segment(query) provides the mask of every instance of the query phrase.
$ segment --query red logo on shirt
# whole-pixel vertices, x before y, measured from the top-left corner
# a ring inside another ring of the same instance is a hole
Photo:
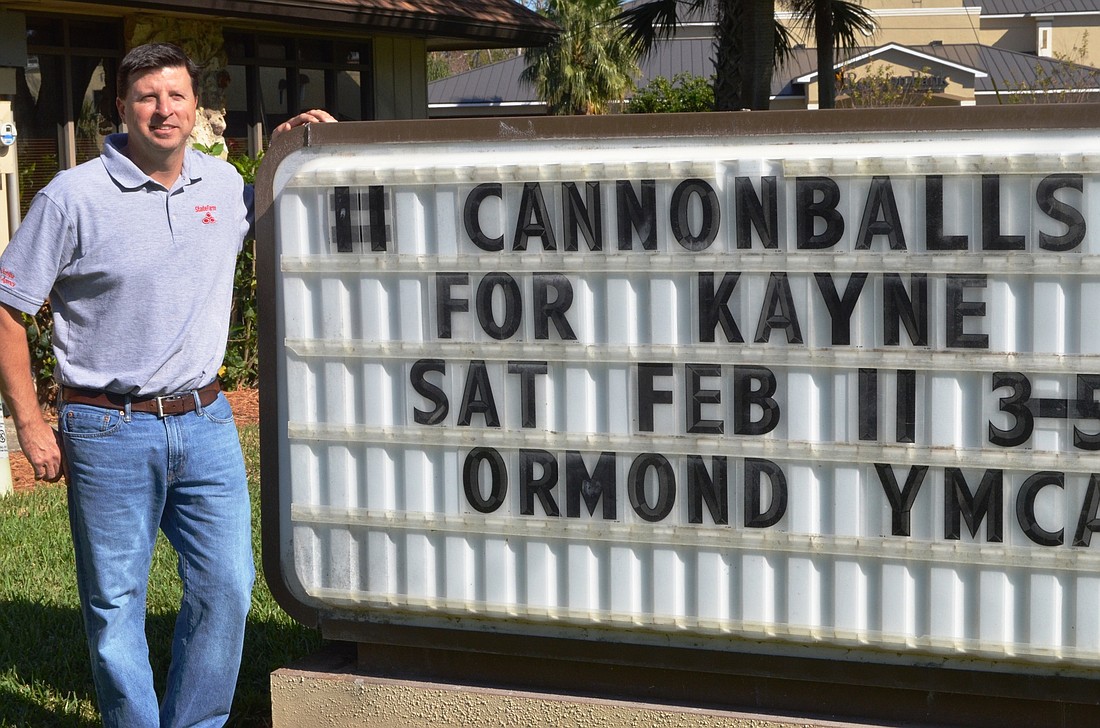
[[[213,214],[216,210],[216,205],[199,205],[195,207],[195,213],[205,213],[201,223],[206,224],[212,224],[217,222]]]
[[[0,268],[0,283],[10,287],[15,287],[16,284],[15,279],[15,273],[8,269]]]
[[[216,220],[212,214],[212,213],[208,211],[202,220],[202,224],[211,224],[216,222]]]

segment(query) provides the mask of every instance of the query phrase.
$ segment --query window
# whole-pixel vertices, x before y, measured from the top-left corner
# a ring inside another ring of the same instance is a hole
[[[342,120],[372,119],[373,112],[369,90],[363,88],[363,80],[371,78],[366,64],[370,56],[368,42],[342,42],[316,38],[287,38],[226,30],[224,36],[228,60],[229,84],[226,90],[227,120],[226,138],[232,151],[257,151],[260,134],[266,139],[272,128],[290,116],[312,108],[325,108]]]
[[[105,135],[117,131],[119,122],[114,102],[114,78],[122,44],[121,23],[115,20],[28,15],[26,19],[28,51],[27,65],[18,70],[13,110],[20,133],[18,138],[20,165],[23,175],[21,187],[21,206],[25,212],[33,195],[59,171],[99,155]]]

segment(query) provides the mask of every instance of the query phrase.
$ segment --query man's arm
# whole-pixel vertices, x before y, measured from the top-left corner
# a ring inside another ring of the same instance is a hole
[[[39,406],[31,373],[31,364],[25,326],[22,321],[20,312],[0,303],[0,392],[11,408],[22,451],[33,467],[36,479],[56,481],[62,476],[62,456],[56,433],[46,421]]]

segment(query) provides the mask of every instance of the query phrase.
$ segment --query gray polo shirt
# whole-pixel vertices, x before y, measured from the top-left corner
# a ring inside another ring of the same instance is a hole
[[[188,149],[181,176],[169,191],[143,174],[121,151],[128,141],[122,133],[107,138],[102,156],[59,174],[36,196],[27,215],[0,259],[0,302],[27,313],[35,313],[48,296],[53,310],[53,344],[57,359],[56,378],[62,385],[138,395],[160,395],[198,387],[213,381],[224,357],[232,293],[235,259],[250,228],[252,191],[230,164]]]

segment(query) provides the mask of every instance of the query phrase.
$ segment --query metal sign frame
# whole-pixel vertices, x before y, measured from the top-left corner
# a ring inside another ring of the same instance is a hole
[[[456,617],[356,609],[322,608],[301,601],[288,585],[284,569],[288,503],[279,484],[288,459],[278,446],[287,422],[278,362],[286,350],[276,328],[278,261],[274,258],[276,185],[281,163],[300,149],[339,150],[355,144],[421,145],[474,144],[522,145],[533,139],[570,143],[639,138],[775,138],[897,133],[927,130],[931,133],[1036,130],[1100,131],[1100,107],[1095,105],[1011,107],[910,109],[882,111],[790,112],[354,123],[310,126],[281,136],[265,157],[257,182],[257,293],[260,304],[260,411],[264,571],[276,599],[297,621],[320,628],[325,636],[371,644],[370,652],[389,666],[412,671],[430,662],[438,673],[464,674],[473,660],[489,679],[510,680],[526,672],[515,663],[520,656],[539,657],[553,671],[534,671],[528,679],[546,687],[588,685],[629,695],[628,682],[673,674],[690,679],[669,681],[656,695],[699,703],[760,705],[759,698],[729,690],[728,677],[737,675],[790,686],[813,684],[813,689],[792,688],[783,704],[810,710],[829,703],[824,696],[839,684],[858,688],[868,715],[941,716],[952,711],[973,726],[1000,712],[1018,717],[1037,704],[1064,717],[1067,703],[1083,715],[1099,706],[1092,667],[1076,665],[1009,664],[986,655],[916,652],[917,658],[886,646],[865,645],[851,654],[843,644],[808,645],[806,640],[750,637],[734,640],[735,646],[718,650],[706,640],[664,646],[660,634],[622,637],[621,629],[594,624],[545,630],[530,622]],[[914,689],[942,696],[939,712],[898,696]],[[1037,463],[1048,466],[1056,460],[1038,458]],[[946,671],[927,669],[932,665],[951,667]],[[859,386],[874,387],[871,377]],[[1047,533],[1036,525],[1039,538]]]

